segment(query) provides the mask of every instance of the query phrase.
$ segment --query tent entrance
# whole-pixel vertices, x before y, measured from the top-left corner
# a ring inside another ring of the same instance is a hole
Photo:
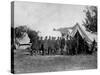
[[[75,53],[78,54],[82,54],[86,53],[86,50],[88,50],[88,44],[85,40],[84,37],[83,39],[79,32],[78,30],[73,38],[76,40],[74,40],[75,42],[75,46],[76,44],[75,49]]]

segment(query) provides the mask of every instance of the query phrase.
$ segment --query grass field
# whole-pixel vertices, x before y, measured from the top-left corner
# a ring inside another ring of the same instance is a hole
[[[48,72],[61,71],[76,70],[91,69],[96,69],[97,67],[97,56],[95,55],[79,55],[75,56],[77,55],[71,56],[67,56],[67,55],[65,56],[61,55],[63,56],[58,55],[54,56],[38,56],[40,55],[36,56],[32,56],[23,54],[15,54],[14,59],[14,69],[15,73],[25,73],[40,72]]]

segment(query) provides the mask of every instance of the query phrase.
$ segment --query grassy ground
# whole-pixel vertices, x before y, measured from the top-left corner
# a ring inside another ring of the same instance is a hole
[[[58,56],[60,55],[52,56],[38,56],[40,55],[36,56],[33,56],[21,54],[15,54],[14,59],[14,67],[15,73],[25,73],[40,72],[44,72],[59,71],[63,71],[72,70],[76,70],[91,69],[96,69],[97,67],[97,56],[95,55],[85,55],[69,56],[65,55],[67,56]]]

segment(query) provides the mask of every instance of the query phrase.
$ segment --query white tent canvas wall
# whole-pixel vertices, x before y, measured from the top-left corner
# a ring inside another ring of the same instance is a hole
[[[16,39],[19,44],[17,47],[17,49],[25,49],[29,47],[30,47],[30,40],[27,33],[25,33],[23,38],[19,39],[19,38]]]

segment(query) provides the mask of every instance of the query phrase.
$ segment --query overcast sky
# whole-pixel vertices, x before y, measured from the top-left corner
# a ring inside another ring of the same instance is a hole
[[[75,5],[61,4],[44,3],[43,3],[27,2],[15,2],[14,13],[14,23],[15,27],[18,26],[22,25],[26,25],[32,29],[38,31],[42,32],[38,35],[45,36],[59,36],[60,34],[56,32],[53,31],[53,28],[57,28],[56,29],[63,27],[70,27],[75,25],[77,21],[80,25],[82,24],[82,20],[84,20],[84,17],[85,15],[83,11],[84,10],[86,6],[79,5]]]

